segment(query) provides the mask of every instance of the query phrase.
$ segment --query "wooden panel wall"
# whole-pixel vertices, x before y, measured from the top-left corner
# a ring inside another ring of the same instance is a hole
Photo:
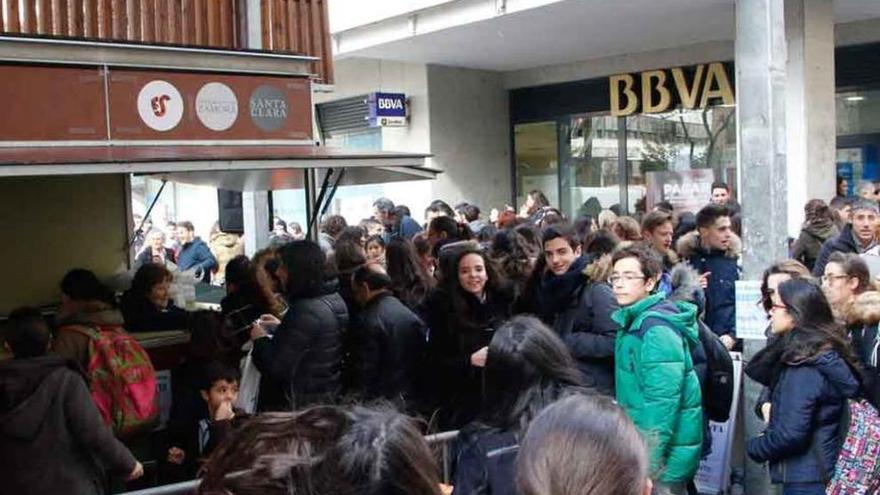
[[[153,44],[168,44],[233,49],[241,46],[236,25],[238,2],[234,0],[0,0],[0,32],[7,33],[138,42]]]
[[[234,49],[245,47],[238,26],[244,3],[237,0],[0,0],[0,33],[80,38]],[[320,83],[333,84],[333,63],[330,39],[327,0],[261,0],[263,23],[262,30],[263,48],[270,51],[303,54],[321,58],[311,67]]]
[[[326,84],[333,84],[333,60],[330,39],[327,0],[261,0],[263,27],[262,37],[264,48],[274,51],[296,53],[318,57],[322,60],[313,63],[313,71],[317,76],[317,81]]]

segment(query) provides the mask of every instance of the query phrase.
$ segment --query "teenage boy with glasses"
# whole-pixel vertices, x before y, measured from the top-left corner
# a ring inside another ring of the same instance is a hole
[[[609,281],[620,308],[612,317],[621,327],[617,334],[615,356],[616,399],[644,436],[651,440],[651,470],[655,494],[684,494],[698,467],[703,445],[703,416],[700,384],[689,351],[691,347],[700,345],[695,306],[688,303],[666,301],[663,292],[655,292],[662,269],[662,261],[654,250],[644,245],[621,249],[613,256],[613,268]]]

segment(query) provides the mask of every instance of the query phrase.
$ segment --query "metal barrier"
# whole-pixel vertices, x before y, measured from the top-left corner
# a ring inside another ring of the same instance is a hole
[[[459,431],[455,431],[448,431],[426,436],[425,439],[428,444],[433,447],[440,444],[441,459],[442,477],[443,483],[448,484],[451,482],[450,477],[450,470],[451,462],[449,445],[457,438]]]
[[[188,495],[195,494],[201,481],[199,478],[191,481],[159,486],[135,491],[127,492],[120,495]]]
[[[425,436],[426,442],[432,447],[440,446],[440,460],[442,471],[442,482],[446,484],[450,484],[450,470],[451,466],[450,449],[450,444],[458,437],[459,431],[449,431]],[[197,479],[191,481],[159,486],[130,492],[126,492],[120,495],[190,495],[196,493],[201,480]]]

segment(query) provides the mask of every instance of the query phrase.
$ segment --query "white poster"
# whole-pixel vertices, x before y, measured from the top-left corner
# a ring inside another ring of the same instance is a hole
[[[736,332],[737,338],[766,340],[765,331],[769,323],[763,307],[760,303],[761,297],[761,281],[747,281],[741,280],[735,282],[735,298]]]
[[[738,353],[730,353],[733,361],[734,387],[734,392],[729,421],[722,423],[709,422],[712,439],[711,453],[705,458],[701,460],[700,466],[694,481],[699,493],[705,495],[719,495],[728,491],[730,480],[730,465],[734,439],[736,418],[741,392],[742,364],[742,355]]]

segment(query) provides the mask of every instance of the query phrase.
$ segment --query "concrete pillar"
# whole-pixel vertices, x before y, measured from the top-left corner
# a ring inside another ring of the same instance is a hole
[[[740,192],[742,201],[744,250],[742,262],[744,280],[759,280],[764,269],[775,261],[787,257],[787,219],[785,84],[786,55],[784,5],[779,0],[737,0],[735,55],[736,75],[738,151]],[[756,436],[763,426],[752,412],[760,389],[758,384],[745,377],[741,413],[744,418],[746,439]],[[745,494],[769,493],[769,481],[765,467],[746,460]],[[746,361],[764,345],[763,341],[745,340],[744,356]]]
[[[788,234],[796,238],[804,218],[803,207],[808,200],[816,198],[828,201],[835,195],[836,132],[835,103],[834,50],[835,45],[832,0],[785,0],[785,30],[788,52],[786,94],[786,102],[788,171]]]
[[[246,191],[242,194],[245,252],[247,256],[252,257],[256,251],[266,247],[268,245],[270,232],[269,223],[269,204],[267,191]]]

